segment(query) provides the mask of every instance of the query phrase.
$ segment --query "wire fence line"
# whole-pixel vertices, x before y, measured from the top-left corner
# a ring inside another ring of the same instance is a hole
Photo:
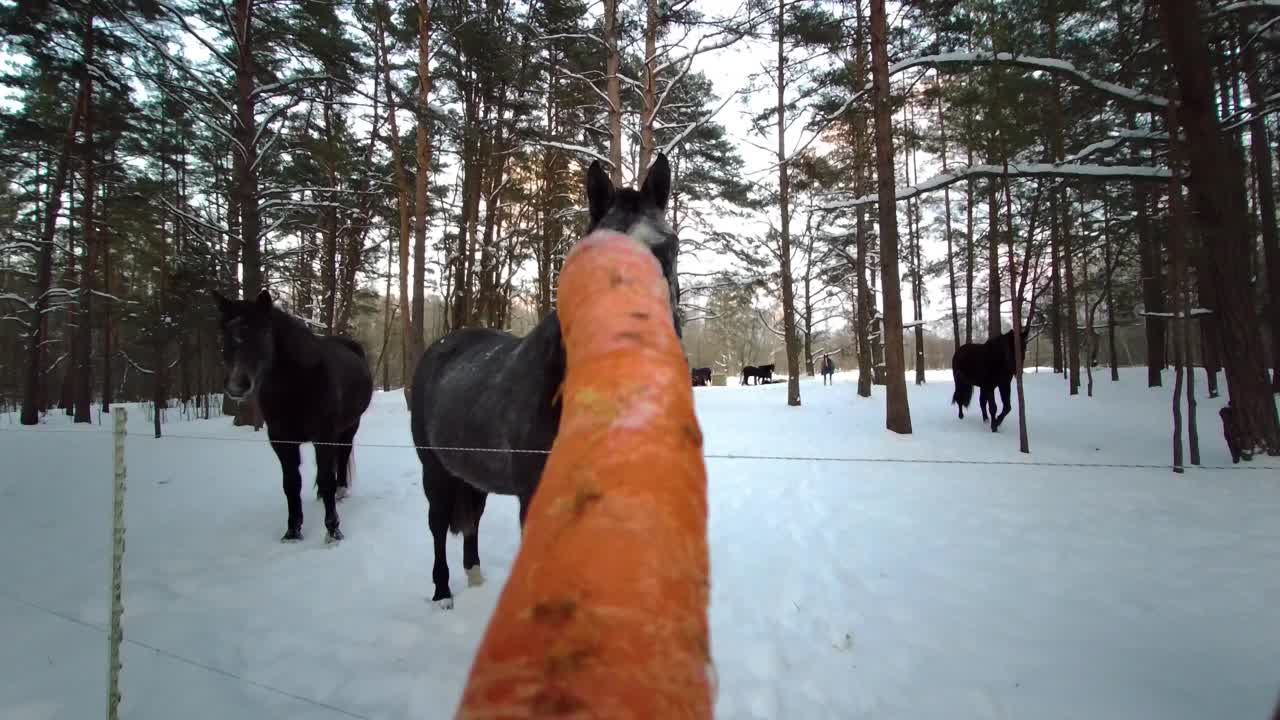
[[[1085,469],[1154,470],[1171,470],[1173,464],[1026,460],[927,458],[869,456],[837,456],[770,454],[704,453],[703,458],[712,460],[799,462],[816,462],[852,464],[951,465],[1068,468]],[[395,443],[361,442],[348,443],[319,441],[268,440],[259,435],[244,437],[166,433],[159,438],[143,435],[133,435],[130,440],[157,440],[174,439],[231,443],[272,443],[382,449],[425,450],[440,452],[454,452],[549,455],[551,450],[422,445]],[[96,435],[111,438],[112,432],[89,429],[55,428],[10,428],[0,430],[0,439],[7,433]],[[1183,468],[1219,471],[1244,471],[1280,473],[1280,466],[1247,464],[1243,465],[1184,465]]]
[[[368,717],[328,703],[301,695],[264,683],[145,642],[126,637],[122,643],[138,648],[149,651],[157,655],[222,677],[240,682],[261,690],[356,720],[372,720]],[[0,596],[16,604],[105,635],[109,633],[109,629],[66,613],[34,602],[0,590]]]

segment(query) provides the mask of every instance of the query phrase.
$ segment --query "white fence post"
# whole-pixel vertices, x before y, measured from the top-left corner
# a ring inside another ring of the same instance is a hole
[[[121,696],[119,689],[119,676],[121,667],[120,650],[123,634],[121,624],[122,608],[122,563],[125,546],[124,504],[126,481],[125,443],[127,412],[123,406],[116,406],[111,413],[113,425],[113,516],[110,597],[109,664],[108,675],[107,720],[117,720],[119,703]]]

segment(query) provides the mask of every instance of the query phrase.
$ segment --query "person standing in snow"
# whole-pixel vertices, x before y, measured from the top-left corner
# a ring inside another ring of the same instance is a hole
[[[824,355],[821,368],[824,385],[833,383],[834,364],[829,355]]]

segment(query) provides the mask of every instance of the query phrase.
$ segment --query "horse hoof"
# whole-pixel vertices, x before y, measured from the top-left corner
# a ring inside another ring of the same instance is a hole
[[[344,486],[338,486],[335,492],[335,501],[341,501],[347,498],[349,491],[348,487]]]
[[[485,580],[479,565],[466,569],[466,572],[468,580],[468,585],[473,587],[483,585]]]
[[[286,543],[300,542],[303,538],[300,528],[289,528],[281,538],[281,542]]]
[[[451,610],[454,605],[452,596],[432,601],[433,603],[439,610]]]
[[[327,544],[331,544],[339,542],[343,540],[344,536],[340,529],[335,528],[327,532],[325,543]]]

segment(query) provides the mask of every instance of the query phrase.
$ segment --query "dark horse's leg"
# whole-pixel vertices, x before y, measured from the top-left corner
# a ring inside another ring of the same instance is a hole
[[[300,471],[301,455],[300,444],[278,436],[268,427],[269,438],[272,442],[272,447],[280,462],[283,476],[282,485],[288,508],[287,530],[280,540],[286,542],[302,540],[301,530],[303,522],[301,494],[302,480]]]
[[[335,542],[343,539],[343,535],[339,527],[339,519],[336,507],[336,491],[337,483],[336,464],[339,453],[339,448],[331,444],[315,444],[315,453],[317,468],[317,483],[325,511],[325,524],[327,531],[326,542]]]
[[[997,431],[1004,418],[1010,413],[1011,407],[1011,394],[1010,381],[1006,380],[1000,383],[999,387],[1002,403],[1002,410],[998,416],[994,416],[991,426],[993,432]],[[994,397],[992,398],[992,408],[993,416],[995,410]]]
[[[349,494],[350,482],[351,459],[354,451],[353,442],[359,426],[358,421],[355,426],[341,434],[339,438],[340,445],[336,447],[337,453],[335,468],[337,480],[335,495],[336,500],[341,501]]]
[[[486,495],[480,494],[478,499],[479,511],[476,516],[475,526],[464,531],[463,542],[463,562],[467,577],[469,586],[478,586],[484,584],[484,577],[480,567],[480,563],[478,551],[478,540],[479,518],[483,511],[483,506],[486,499]]]
[[[989,406],[992,404],[991,391],[989,387],[979,386],[979,405],[984,422],[989,419],[988,412]],[[994,410],[992,407],[991,415],[994,416]]]
[[[434,557],[432,573],[434,592],[432,599],[440,608],[449,609],[453,607],[452,594],[449,587],[449,571],[446,552],[446,544],[451,515],[459,482],[449,475],[431,450],[418,450],[423,472],[422,481],[424,492],[428,501],[428,521],[433,540]],[[467,551],[464,546],[464,558]]]

